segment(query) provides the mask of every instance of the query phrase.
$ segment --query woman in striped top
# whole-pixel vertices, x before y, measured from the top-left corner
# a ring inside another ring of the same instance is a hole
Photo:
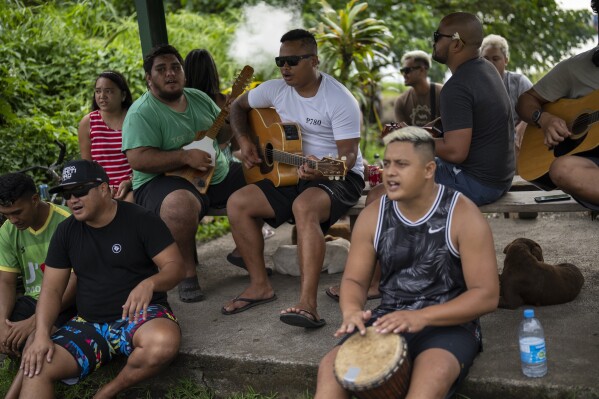
[[[123,199],[133,202],[133,196],[131,190],[131,184],[132,170],[125,155],[121,150],[122,136],[122,126],[126,113],[133,101],[130,90],[123,75],[114,71],[105,71],[98,76],[95,83],[95,89],[92,104],[92,112],[83,117],[78,127],[78,140],[82,159],[95,160],[104,168],[109,177],[114,199]]]

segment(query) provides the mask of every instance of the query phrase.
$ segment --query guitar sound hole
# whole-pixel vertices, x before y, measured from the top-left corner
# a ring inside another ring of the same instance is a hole
[[[264,159],[266,164],[270,166],[273,164],[273,145],[269,143],[265,147]]]
[[[589,115],[590,114],[586,113],[582,114],[578,117],[577,117],[572,126],[571,130],[574,136],[577,136],[585,133],[587,130],[590,123],[589,119]]]

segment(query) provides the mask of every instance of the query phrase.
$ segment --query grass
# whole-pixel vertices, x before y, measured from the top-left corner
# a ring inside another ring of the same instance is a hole
[[[190,378],[182,378],[165,387],[166,392],[154,392],[148,386],[134,387],[119,395],[118,399],[216,399],[215,394],[208,388],[200,385]],[[56,383],[55,390],[56,396],[65,399],[82,399],[91,398],[98,389],[116,376],[122,366],[122,362],[113,362],[107,366],[102,368],[81,382],[72,386]],[[4,397],[17,371],[17,364],[7,358],[0,365],[0,397]],[[276,399],[278,394],[274,393],[265,396],[256,392],[249,386],[245,392],[235,393],[225,399]],[[301,399],[308,399],[312,397],[305,393]]]
[[[230,227],[229,222],[227,217],[223,216],[219,216],[215,217],[204,217],[198,228],[196,235],[197,242],[206,242],[217,238],[222,236],[226,234],[230,231]]]

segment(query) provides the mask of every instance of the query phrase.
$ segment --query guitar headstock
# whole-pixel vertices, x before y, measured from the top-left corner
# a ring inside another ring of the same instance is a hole
[[[394,122],[394,123],[385,124],[385,125],[381,134],[381,138],[386,136],[388,134],[405,126],[402,125]]]
[[[331,179],[344,179],[347,172],[346,162],[346,158],[344,155],[341,159],[330,157],[324,157],[319,161],[317,161],[315,167],[322,175]]]
[[[250,66],[246,64],[236,79],[232,87],[231,93],[227,101],[227,107],[241,94],[242,94],[245,88],[250,82],[254,72],[254,69]]]

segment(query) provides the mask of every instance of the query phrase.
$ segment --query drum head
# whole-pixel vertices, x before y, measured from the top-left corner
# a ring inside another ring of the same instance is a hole
[[[376,332],[374,327],[368,327],[364,336],[357,333],[344,342],[337,354],[334,367],[336,378],[344,388],[356,390],[370,388],[381,384],[392,376],[393,372],[399,367],[406,356],[406,349],[405,340],[400,335],[392,333],[382,334]]]

